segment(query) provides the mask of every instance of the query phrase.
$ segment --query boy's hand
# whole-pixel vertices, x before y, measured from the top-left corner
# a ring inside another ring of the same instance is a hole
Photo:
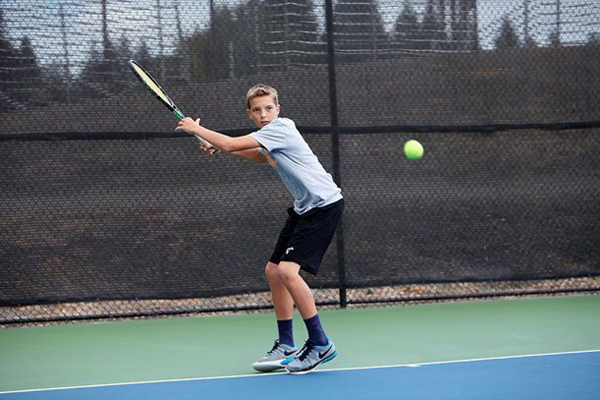
[[[187,117],[180,121],[179,121],[178,125],[174,131],[182,131],[191,135],[196,135],[197,128],[200,126],[200,120],[199,118],[194,121],[191,118]],[[206,146],[199,142],[199,148],[207,153],[207,154],[212,155],[221,151],[209,143]]]
[[[201,143],[199,143],[199,148],[203,151],[210,155],[212,155],[216,153],[220,153],[221,152],[220,150],[209,143],[205,146]]]
[[[177,126],[175,130],[177,132],[181,131],[194,136],[199,126],[200,119],[197,119],[196,122],[190,118],[188,117],[187,117],[180,121],[179,121]]]
[[[211,144],[207,142],[206,146],[201,143],[199,143],[199,145],[200,149],[207,153],[208,155],[212,155],[216,153],[220,153],[220,149],[219,149],[215,147]],[[201,119],[199,118],[194,122],[200,127],[200,123]]]

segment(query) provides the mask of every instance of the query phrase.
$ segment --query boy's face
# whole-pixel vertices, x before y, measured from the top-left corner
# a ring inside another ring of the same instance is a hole
[[[275,104],[273,98],[269,95],[256,97],[250,100],[250,107],[246,111],[247,114],[257,127],[260,129],[267,125],[279,116],[281,106]]]

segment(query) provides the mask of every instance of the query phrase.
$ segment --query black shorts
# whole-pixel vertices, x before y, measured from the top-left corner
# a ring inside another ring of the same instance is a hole
[[[299,264],[302,269],[316,276],[324,255],[334,236],[337,227],[342,217],[344,208],[344,200],[342,199],[334,203],[320,208],[313,209],[301,215],[297,214],[293,208],[287,209],[288,217],[284,226],[280,233],[275,249],[270,259],[273,263],[278,264],[282,261],[290,261]]]

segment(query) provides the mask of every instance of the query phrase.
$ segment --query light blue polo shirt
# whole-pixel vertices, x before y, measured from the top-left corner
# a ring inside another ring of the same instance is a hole
[[[326,206],[342,199],[341,189],[335,183],[331,175],[327,173],[297,129],[295,124],[292,120],[285,118],[277,118],[258,131],[249,135],[262,145],[261,151],[267,158],[271,166],[278,172],[284,183],[294,198],[294,209],[296,213],[303,214],[312,209]]]

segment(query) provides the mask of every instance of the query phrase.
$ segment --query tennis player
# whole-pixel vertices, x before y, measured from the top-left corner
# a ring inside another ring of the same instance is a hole
[[[202,127],[199,120],[185,119],[180,121],[176,130],[199,136],[212,144],[200,147],[207,152],[216,150],[258,163],[268,163],[275,169],[294,198],[294,205],[286,211],[288,216],[265,270],[270,287],[277,321],[279,336],[271,350],[263,357],[253,363],[253,369],[264,372],[286,368],[292,375],[310,372],[321,364],[332,360],[337,354],[336,347],[323,329],[310,288],[299,273],[301,269],[313,275],[318,274],[322,259],[333,237],[344,210],[344,201],[340,189],[325,170],[299,132],[292,120],[278,117],[281,110],[277,91],[269,86],[260,84],[251,88],[247,94],[247,114],[259,130],[245,136],[230,137]],[[308,339],[298,352],[294,342],[292,322],[294,304],[298,309],[308,330]]]

